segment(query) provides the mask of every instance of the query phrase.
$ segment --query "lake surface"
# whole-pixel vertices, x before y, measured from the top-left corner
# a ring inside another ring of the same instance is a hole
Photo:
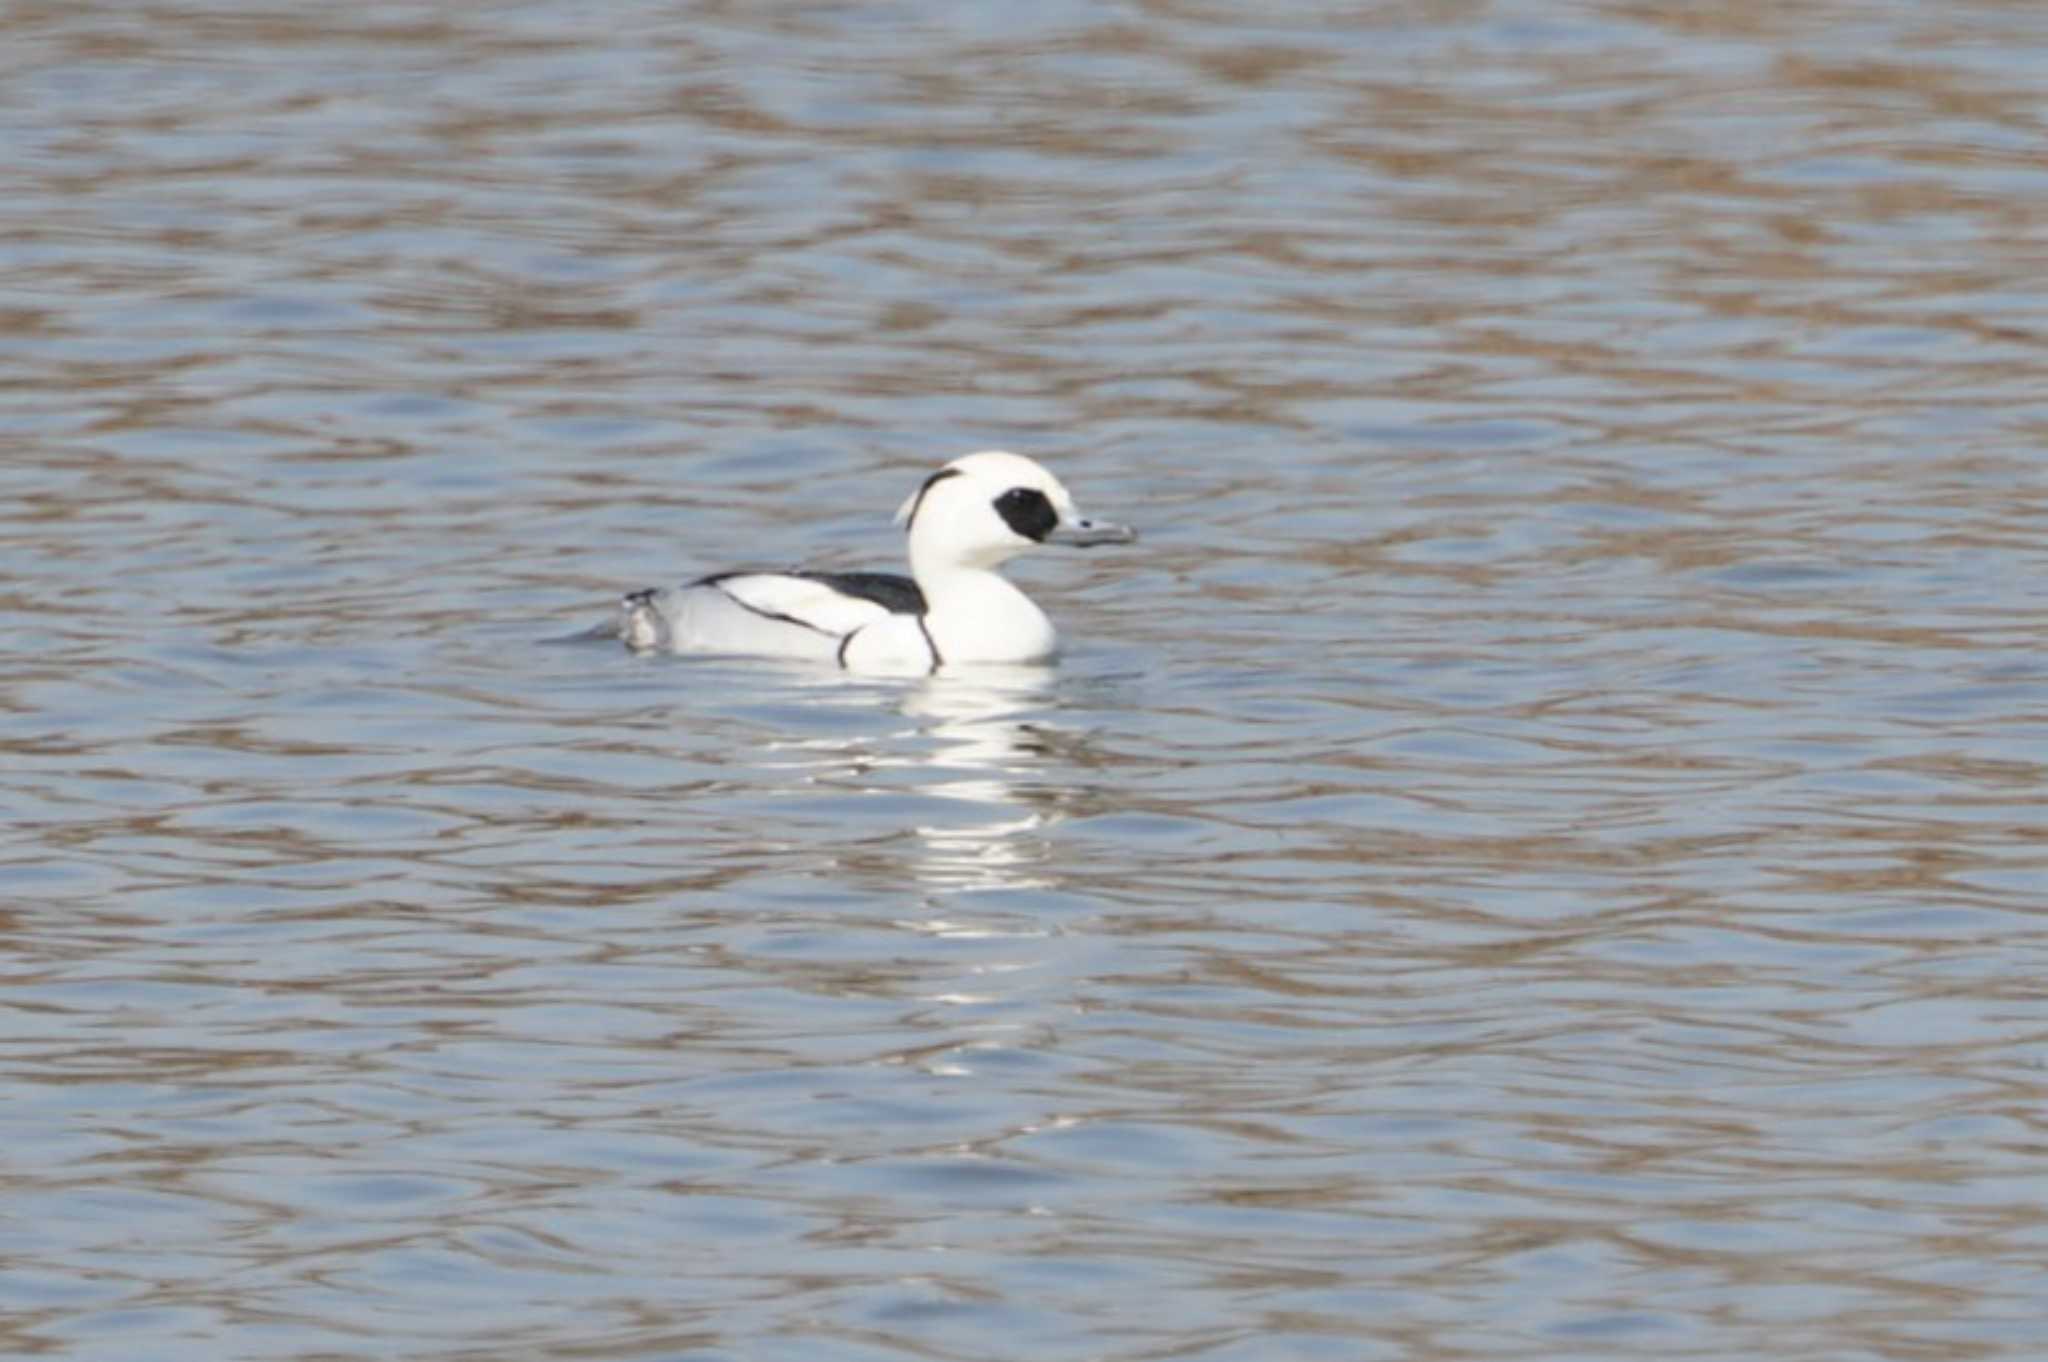
[[[116,1362],[523,1358],[734,1362],[2034,1358],[2048,1309],[2048,893],[2048,8],[2012,3],[1442,3],[193,5],[17,4],[0,22],[0,1354]],[[619,592],[748,560],[895,567],[890,511],[939,462],[990,445],[1042,458],[1092,513],[1139,524],[1139,545],[1016,565],[1068,641],[1058,667],[901,680],[541,642],[606,619]]]

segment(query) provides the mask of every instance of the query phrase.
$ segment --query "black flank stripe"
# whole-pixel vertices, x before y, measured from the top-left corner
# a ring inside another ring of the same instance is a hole
[[[723,595],[749,612],[766,619],[791,624],[831,638],[831,632],[807,621],[783,613],[760,609],[730,592],[722,590],[722,582],[726,576],[750,575],[739,573],[703,579],[700,584],[720,587]]]

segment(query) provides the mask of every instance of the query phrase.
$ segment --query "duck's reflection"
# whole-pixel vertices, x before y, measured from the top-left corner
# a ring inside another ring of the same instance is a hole
[[[1084,737],[1053,722],[1060,699],[1056,669],[1029,664],[950,668],[932,676],[892,684],[843,677],[804,685],[806,708],[818,703],[835,718],[851,718],[860,730],[770,741],[756,764],[796,774],[803,789],[849,789],[900,802],[905,816],[899,832],[880,844],[865,838],[842,862],[846,870],[860,876],[907,877],[930,896],[994,890],[1050,890],[1062,883],[1046,833],[1078,795],[1067,775]],[[879,732],[870,720],[875,708],[891,706],[912,725]]]
[[[927,678],[904,696],[901,711],[919,723],[921,735],[930,746],[924,760],[935,778],[923,786],[924,792],[964,805],[961,819],[917,824],[923,852],[913,870],[920,884],[936,892],[1057,888],[1051,849],[1043,831],[1057,818],[1061,791],[1046,766],[1056,730],[1043,718],[1053,699],[1053,669],[1041,665],[963,669]]]

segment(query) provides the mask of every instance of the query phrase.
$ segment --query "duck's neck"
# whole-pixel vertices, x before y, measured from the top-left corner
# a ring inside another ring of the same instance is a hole
[[[912,566],[928,606],[924,623],[944,663],[1011,663],[1039,661],[1052,657],[1057,640],[1046,614],[1019,589],[992,569],[953,567],[940,571],[919,571],[915,561]]]

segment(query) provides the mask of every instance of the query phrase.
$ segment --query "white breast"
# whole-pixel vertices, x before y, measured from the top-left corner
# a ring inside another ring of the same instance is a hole
[[[1023,663],[1047,661],[1057,653],[1057,636],[1047,615],[1019,589],[995,572],[956,571],[926,589],[932,606],[923,622],[942,663]]]
[[[915,615],[890,615],[851,634],[838,653],[839,660],[849,671],[881,675],[926,674],[940,665],[924,620]]]

